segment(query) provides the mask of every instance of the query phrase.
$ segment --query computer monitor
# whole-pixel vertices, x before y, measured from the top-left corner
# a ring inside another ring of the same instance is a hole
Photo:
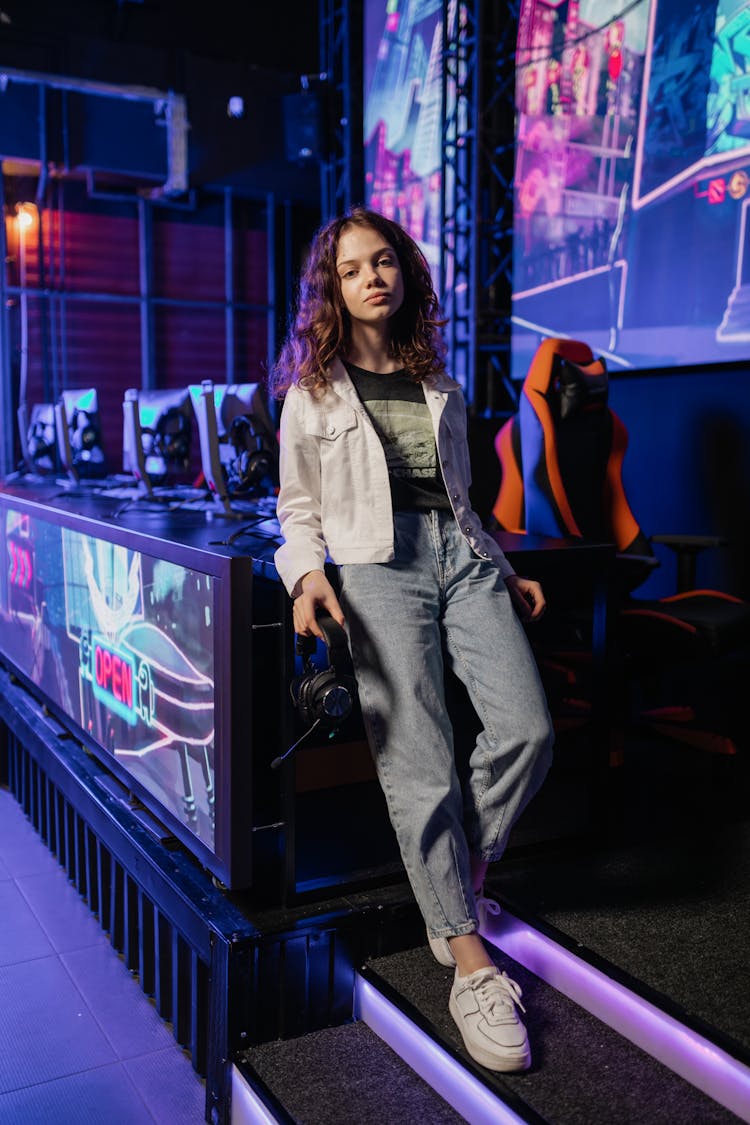
[[[185,473],[189,468],[192,437],[193,412],[188,389],[140,390],[132,388],[126,391],[123,403],[123,471],[134,476],[152,494],[153,486],[163,485]]]
[[[107,473],[100,429],[97,392],[95,388],[64,390],[54,408],[55,415],[58,452],[62,468],[75,483],[83,479],[101,480]]]
[[[277,440],[261,384],[217,384],[205,379],[200,385],[190,385],[189,390],[198,425],[202,467],[207,487],[216,501],[229,511],[231,497],[260,495],[269,490],[277,479]]]

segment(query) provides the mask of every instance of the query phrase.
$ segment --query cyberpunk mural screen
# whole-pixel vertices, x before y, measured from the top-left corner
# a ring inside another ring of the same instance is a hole
[[[514,197],[513,376],[522,379],[541,336],[579,337],[608,357],[610,368],[659,368],[745,359],[750,351],[750,250],[747,246],[750,193],[750,0],[521,0],[516,63],[516,161]]]
[[[1,513],[6,564],[0,570],[0,625],[3,650],[21,672],[66,714],[164,809],[211,850],[214,846],[214,601],[211,577],[10,508]]]
[[[441,86],[442,0],[366,0],[364,11],[364,105],[365,201],[369,206],[401,224],[420,245],[436,277],[439,264],[440,240],[441,153]]]

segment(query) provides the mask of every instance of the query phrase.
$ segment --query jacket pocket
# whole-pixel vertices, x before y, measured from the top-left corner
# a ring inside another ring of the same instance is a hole
[[[358,421],[355,410],[346,403],[342,402],[330,410],[323,409],[312,412],[305,418],[304,426],[306,434],[330,441],[335,441],[341,434],[356,428]]]

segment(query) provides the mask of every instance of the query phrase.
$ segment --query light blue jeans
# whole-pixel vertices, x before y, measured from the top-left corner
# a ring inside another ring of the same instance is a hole
[[[540,786],[551,762],[552,728],[535,661],[496,564],[474,556],[449,511],[395,513],[395,559],[388,564],[348,564],[341,567],[341,600],[346,618],[365,727],[410,884],[431,936],[458,936],[477,929],[477,910],[470,872],[470,854],[489,861],[500,858],[515,820]],[[462,792],[454,759],[453,732],[447,711],[444,687],[444,660],[463,682],[483,726],[471,755],[469,775]]]

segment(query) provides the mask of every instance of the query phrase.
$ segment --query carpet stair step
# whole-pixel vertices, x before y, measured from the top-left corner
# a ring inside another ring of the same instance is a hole
[[[254,1046],[234,1061],[244,1084],[267,1093],[268,1121],[287,1125],[379,1125],[393,1121],[441,1125],[463,1120],[479,1125],[526,1122],[530,1125],[600,1125],[673,1125],[677,1122],[726,1125],[750,1118],[733,1113],[506,954],[498,951],[497,962],[522,986],[534,1062],[530,1070],[520,1075],[495,1075],[476,1065],[468,1056],[447,1008],[452,972],[437,965],[426,946],[372,959],[355,978],[355,1012],[362,1017],[355,1022],[288,1040]],[[267,1119],[257,1116],[240,1117],[239,1102],[233,1099],[233,1125]]]

